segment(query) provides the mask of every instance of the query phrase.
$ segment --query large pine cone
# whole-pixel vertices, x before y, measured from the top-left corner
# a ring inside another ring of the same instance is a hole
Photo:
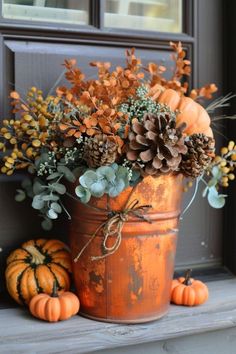
[[[99,134],[94,137],[89,139],[85,144],[84,149],[83,159],[85,160],[89,167],[93,168],[111,164],[116,161],[117,155],[118,147],[116,143],[113,139],[113,138],[108,136],[104,134]]]
[[[185,142],[188,152],[183,156],[180,168],[181,172],[187,177],[191,177],[195,178],[201,175],[211,162],[214,156],[214,151],[215,143],[214,139],[203,134],[192,134]]]
[[[179,167],[182,157],[187,151],[182,134],[185,124],[177,129],[175,119],[169,116],[167,112],[159,115],[153,114],[145,114],[142,123],[135,119],[132,123],[131,130],[129,137],[129,145],[127,153],[127,159],[131,161],[135,161],[135,165],[139,167],[143,175],[157,175],[161,173],[167,173],[171,171],[177,171]]]

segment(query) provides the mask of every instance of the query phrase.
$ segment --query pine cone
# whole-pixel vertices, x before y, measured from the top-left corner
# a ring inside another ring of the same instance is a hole
[[[203,172],[211,162],[214,155],[214,149],[215,143],[214,139],[203,134],[194,134],[190,136],[185,142],[185,144],[188,150],[186,154],[182,157],[182,161],[180,167],[181,172],[187,177],[191,177],[195,178],[201,175]]]
[[[113,139],[113,138],[108,136],[104,134],[100,134],[90,139],[85,143],[84,150],[83,159],[87,161],[88,166],[92,168],[111,164],[116,161],[117,156],[117,152],[118,148],[116,143]]]
[[[127,159],[136,162],[135,165],[140,167],[142,175],[157,175],[161,173],[167,173],[171,171],[177,171],[183,155],[187,152],[187,148],[184,143],[184,139],[182,136],[182,132],[185,126],[185,124],[180,127],[176,128],[176,123],[174,118],[170,117],[168,113],[164,113],[160,115],[152,114],[145,114],[142,123],[135,119],[132,123],[131,130],[129,137],[129,147],[127,153]]]

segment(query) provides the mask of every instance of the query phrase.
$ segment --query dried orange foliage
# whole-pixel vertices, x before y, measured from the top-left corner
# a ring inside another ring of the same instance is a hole
[[[188,89],[190,85],[184,79],[191,75],[191,64],[190,60],[186,59],[186,53],[183,49],[181,42],[176,43],[170,42],[170,46],[174,52],[171,56],[174,66],[172,69],[172,76],[169,80],[163,77],[163,73],[167,70],[164,66],[159,66],[154,63],[149,63],[146,70],[150,73],[151,77],[151,81],[150,85],[153,89],[152,90],[152,96],[156,90],[160,90],[160,86],[166,89],[170,88],[182,94],[187,94]],[[210,99],[212,98],[212,94],[216,92],[217,88],[215,84],[208,84],[199,89],[192,89],[189,96],[194,100],[201,98]]]
[[[157,85],[160,85],[165,88],[170,88],[183,94],[187,93],[188,86],[188,82],[182,82],[183,77],[191,75],[191,62],[185,58],[187,53],[183,50],[181,42],[177,43],[170,42],[171,49],[175,52],[171,56],[174,66],[172,69],[172,74],[171,79],[167,79],[162,75],[167,69],[163,66],[159,66],[154,63],[149,63],[146,69],[151,75],[151,79],[150,86],[153,87]]]
[[[212,98],[214,93],[218,90],[215,84],[208,84],[199,89],[195,89],[191,90],[190,97],[195,100],[202,97],[203,98],[210,99]]]
[[[79,138],[84,134],[92,136],[102,132],[103,133],[112,135],[117,138],[117,142],[121,148],[124,143],[117,133],[122,125],[127,136],[128,132],[127,116],[119,111],[119,105],[125,102],[131,97],[135,97],[137,88],[144,84],[149,87],[149,93],[154,100],[160,89],[171,88],[183,95],[187,93],[188,87],[188,82],[183,79],[191,74],[191,63],[186,57],[186,53],[183,49],[182,44],[170,42],[170,45],[173,51],[172,58],[174,65],[172,76],[169,80],[163,75],[166,71],[166,67],[154,63],[150,63],[144,68],[140,59],[136,57],[134,48],[126,51],[126,64],[125,68],[118,66],[111,72],[111,63],[107,62],[92,62],[90,65],[97,68],[98,74],[97,80],[85,80],[84,74],[76,65],[76,59],[66,60],[64,64],[67,70],[66,74],[66,78],[71,84],[71,88],[61,87],[57,89],[57,95],[67,102],[65,106],[65,114],[67,118],[72,108],[76,111],[76,107],[85,107],[87,111],[83,115],[78,109],[78,114],[62,120],[60,127],[65,136]],[[216,85],[207,85],[200,89],[191,91],[191,96],[194,100],[200,97],[211,98],[212,93],[216,91]]]
[[[69,88],[63,87],[58,88],[57,94],[68,101],[66,112],[70,110],[71,106],[76,107],[82,106],[87,107],[87,114],[85,118],[78,114],[77,119],[64,119],[60,126],[61,130],[65,133],[67,137],[74,136],[78,139],[84,133],[91,136],[101,132],[107,134],[114,135],[119,146],[122,147],[123,143],[117,132],[122,124],[126,124],[127,117],[116,108],[122,103],[127,101],[129,97],[135,97],[137,88],[141,85],[141,81],[144,77],[141,64],[141,60],[136,58],[134,48],[126,52],[126,68],[116,67],[114,71],[110,71],[111,64],[107,62],[93,62],[89,64],[98,69],[98,80],[92,80],[84,81],[84,77],[80,70],[75,65],[75,60],[65,61],[65,66],[67,70],[66,75],[67,80],[73,85]]]
[[[26,167],[36,160],[41,153],[43,146],[49,150],[57,151],[62,147],[69,147],[82,139],[103,133],[116,141],[120,154],[125,146],[125,140],[128,136],[130,123],[128,115],[120,109],[121,105],[128,102],[130,98],[138,100],[137,89],[143,85],[147,90],[147,97],[155,100],[161,91],[171,88],[183,95],[187,94],[188,84],[186,80],[191,72],[191,63],[186,57],[186,53],[183,49],[182,44],[169,42],[173,53],[171,55],[173,62],[172,74],[170,79],[166,79],[166,67],[152,62],[143,67],[141,60],[136,57],[134,48],[126,51],[126,63],[124,67],[118,66],[112,70],[110,62],[90,62],[91,66],[97,69],[97,78],[92,80],[86,80],[85,75],[77,66],[75,59],[65,60],[64,65],[66,69],[65,76],[70,85],[56,88],[56,96],[43,97],[42,91],[33,86],[28,92],[26,102],[23,101],[18,92],[12,91],[10,95],[12,108],[12,112],[18,116],[16,120],[4,120],[0,133],[1,138],[0,147],[5,152],[7,144],[11,146],[12,154],[5,157],[5,164],[2,168],[3,173],[12,174],[15,169]],[[191,90],[190,98],[197,99],[202,97],[210,99],[217,88],[213,83],[198,89]]]

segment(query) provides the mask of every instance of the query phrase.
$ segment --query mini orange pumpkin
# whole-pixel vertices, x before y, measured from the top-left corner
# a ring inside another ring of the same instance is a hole
[[[56,281],[60,290],[69,290],[70,286],[71,258],[67,246],[61,241],[53,239],[50,240],[42,239],[37,240],[31,240],[22,244],[21,248],[14,250],[7,259],[7,267],[5,273],[7,290],[14,300],[21,304],[28,304],[31,298],[35,295],[42,292],[52,294],[53,284],[56,279]]]
[[[199,104],[189,97],[184,96],[180,96],[179,93],[172,89],[161,89],[160,85],[156,85],[158,86],[151,89],[152,98],[157,100],[160,103],[167,104],[173,111],[178,110],[181,112],[176,116],[177,126],[184,122],[186,123],[186,127],[184,131],[187,135],[191,135],[197,133],[203,133],[209,137],[213,137],[213,133],[210,127],[211,120],[206,110]]]
[[[56,283],[54,283],[52,296],[42,293],[34,296],[31,300],[29,304],[29,309],[32,315],[40,319],[50,322],[55,322],[68,319],[74,315],[78,313],[80,306],[79,300],[77,296],[71,292],[63,292],[57,293]]]
[[[185,277],[181,277],[172,281],[171,298],[171,302],[177,305],[192,306],[203,304],[208,298],[209,294],[207,286],[202,282],[198,280],[194,280],[191,276],[191,270],[187,270]]]

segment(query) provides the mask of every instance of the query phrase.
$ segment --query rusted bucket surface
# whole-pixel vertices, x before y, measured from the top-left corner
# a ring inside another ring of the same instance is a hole
[[[88,317],[103,321],[135,323],[150,321],[162,317],[168,310],[170,299],[170,290],[174,267],[178,222],[182,191],[182,175],[168,175],[155,178],[149,177],[144,179],[133,192],[130,201],[138,200],[140,205],[152,204],[152,208],[148,211],[147,216],[151,219],[152,224],[132,216],[123,225],[121,245],[115,253],[103,259],[92,261],[90,256],[97,256],[102,254],[102,247],[103,235],[100,231],[74,265],[74,276],[76,289],[81,302],[81,313]],[[70,239],[73,259],[75,258],[97,229],[107,218],[107,213],[76,203],[74,209],[70,233]],[[113,210],[123,210],[125,204],[129,198],[132,189],[128,188],[119,196],[111,200],[110,205]],[[107,197],[91,200],[91,205],[104,209],[107,205]],[[109,247],[117,240],[112,235],[109,239]]]

